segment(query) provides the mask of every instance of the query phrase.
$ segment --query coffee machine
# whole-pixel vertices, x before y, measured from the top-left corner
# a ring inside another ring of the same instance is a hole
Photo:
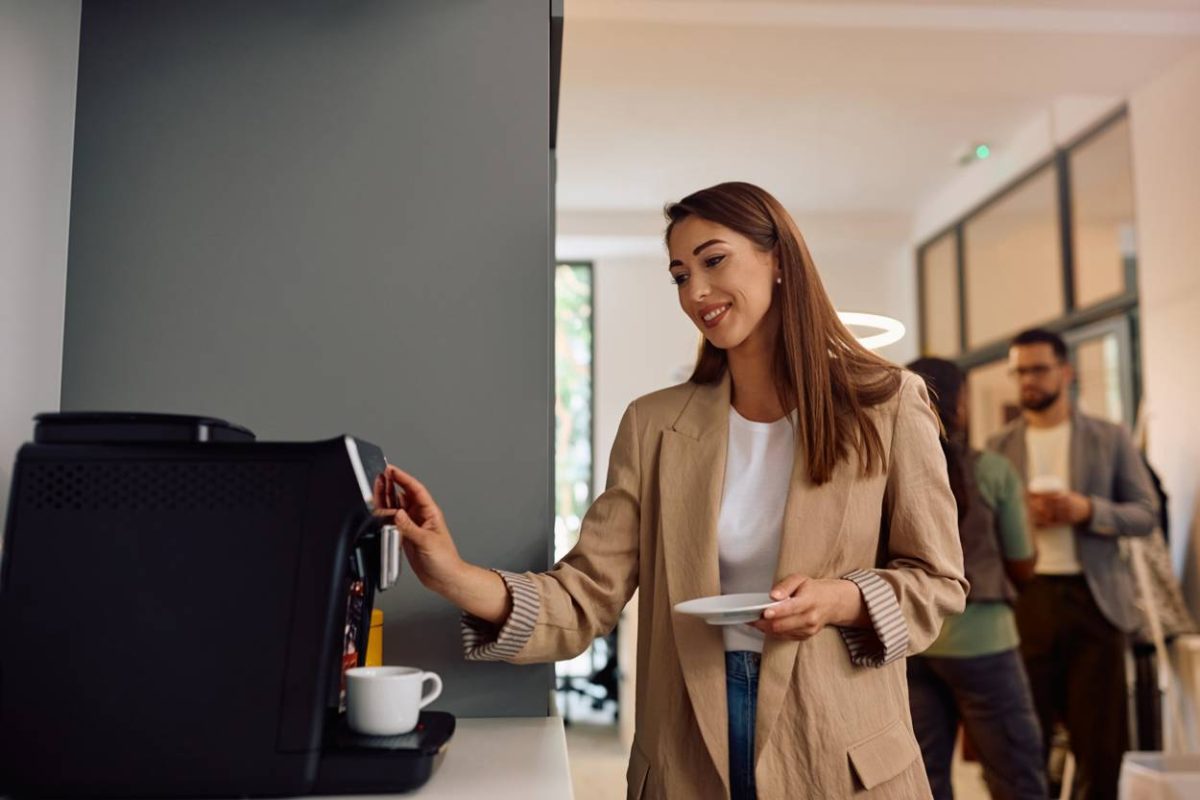
[[[163,414],[65,413],[38,416],[33,441],[20,449],[15,463],[0,570],[0,792],[18,796],[164,797],[273,796],[407,791],[424,784],[442,758],[455,726],[451,714],[424,711],[415,732],[395,737],[358,737],[344,725],[344,669],[364,663],[373,596],[396,578],[399,566],[398,536],[374,510],[380,496],[374,482],[387,463],[378,447],[351,436],[312,442],[258,442],[249,430],[217,419]]]

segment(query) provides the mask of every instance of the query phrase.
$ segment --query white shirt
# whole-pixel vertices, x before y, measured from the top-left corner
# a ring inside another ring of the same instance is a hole
[[[729,436],[722,499],[717,530],[721,594],[768,592],[773,587],[778,560],[784,510],[794,462],[794,429],[788,417],[769,423],[747,421],[731,405],[729,417]],[[729,625],[722,628],[726,650],[763,651],[764,634],[746,625]]]
[[[1050,428],[1026,427],[1027,477],[1030,482],[1051,476],[1058,479],[1064,491],[1070,490],[1070,457],[1071,427],[1069,421]],[[1034,528],[1038,554],[1035,570],[1038,574],[1061,575],[1081,574],[1083,570],[1078,558],[1073,528],[1069,524]]]

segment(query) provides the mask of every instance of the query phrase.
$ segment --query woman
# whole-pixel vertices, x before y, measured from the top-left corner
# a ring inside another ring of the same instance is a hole
[[[404,492],[403,509],[395,512],[408,558],[422,583],[463,609],[467,657],[526,663],[571,658],[613,627],[631,594],[640,587],[635,735],[627,776],[629,798],[730,798],[843,797],[917,798],[929,794],[907,708],[903,656],[932,642],[945,616],[961,611],[965,590],[954,508],[934,418],[921,382],[861,347],[836,317],[794,222],[773,196],[742,182],[704,189],[667,208],[669,268],[681,308],[705,338],[690,381],[637,399],[626,409],[613,446],[606,489],[584,516],[578,545],[548,573],[519,575],[482,569],[459,558],[439,508],[418,480],[393,467],[388,473]],[[733,632],[672,611],[673,604],[693,598],[748,590],[769,591],[782,602],[752,625]]]
[[[959,526],[966,571],[971,587],[964,614],[946,621],[938,638],[920,657],[910,659],[907,664],[913,721],[935,800],[952,800],[951,763],[959,719],[979,756],[991,796],[997,800],[1043,800],[1047,795],[1041,752],[1042,736],[1019,652],[1015,616],[1011,606],[1016,597],[1013,582],[1022,583],[1032,578],[1036,556],[1027,530],[1022,481],[1008,460],[996,453],[972,451],[966,446],[967,406],[963,374],[952,362],[926,357],[910,363],[907,367],[925,380],[935,399],[935,408],[948,434],[944,444],[951,484],[959,507]]]

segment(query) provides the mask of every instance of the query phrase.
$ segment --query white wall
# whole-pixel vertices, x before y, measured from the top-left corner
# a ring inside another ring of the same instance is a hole
[[[32,433],[31,417],[38,412],[59,409],[73,134],[81,0],[0,0],[0,520],[4,519],[15,451]]]
[[[1130,103],[1137,224],[1144,377],[1150,458],[1164,480],[1172,521],[1172,547],[1177,567],[1182,563],[1191,608],[1200,610],[1200,554],[1196,553],[1200,519],[1196,509],[1200,484],[1200,294],[1200,153],[1200,55],[1199,51],[1133,94]]]
[[[603,489],[609,450],[625,407],[636,397],[686,380],[694,363],[700,336],[678,305],[676,288],[669,281],[665,257],[633,257],[600,259],[594,263],[595,289],[595,434],[596,438],[595,469],[598,491]]]

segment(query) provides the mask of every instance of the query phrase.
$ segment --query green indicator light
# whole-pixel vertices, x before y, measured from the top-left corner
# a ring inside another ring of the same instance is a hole
[[[978,145],[975,150],[975,154],[978,159],[987,159],[990,155],[990,148],[986,145]]]

